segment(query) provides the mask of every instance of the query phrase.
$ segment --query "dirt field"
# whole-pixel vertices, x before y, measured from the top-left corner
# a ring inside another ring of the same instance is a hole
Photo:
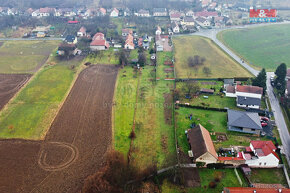
[[[19,193],[24,192],[63,192],[67,192],[71,193],[78,192],[82,186],[83,180],[89,175],[93,173],[102,165],[104,156],[106,152],[111,146],[112,137],[111,124],[111,112],[114,89],[118,68],[111,66],[100,66],[88,67],[80,74],[67,99],[61,109],[53,123],[44,141],[4,140],[0,142],[0,155],[6,155],[0,157],[0,192],[15,192]]]
[[[31,76],[32,75],[26,74],[13,74],[15,75],[9,74],[0,74],[0,111],[7,103],[17,92],[29,79]]]

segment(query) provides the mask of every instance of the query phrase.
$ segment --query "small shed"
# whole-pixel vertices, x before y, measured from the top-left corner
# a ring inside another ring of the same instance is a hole
[[[250,175],[251,174],[251,170],[249,166],[245,164],[246,165],[242,165],[241,168],[244,174],[246,175]]]
[[[208,89],[202,88],[200,91],[200,93],[205,94],[214,94],[214,90],[212,89]]]

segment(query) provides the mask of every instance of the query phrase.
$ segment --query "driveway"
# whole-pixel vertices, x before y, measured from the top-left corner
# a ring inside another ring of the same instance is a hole
[[[274,94],[273,93],[273,89],[270,82],[270,76],[275,73],[273,72],[268,72],[267,75],[267,92],[275,119],[283,146],[283,152],[285,153],[289,166],[290,164],[290,138],[287,126],[286,125],[285,120],[280,107],[278,100]],[[269,25],[285,24],[289,24],[290,22],[286,22],[278,23],[256,24],[251,25],[241,26],[228,27],[220,29],[209,29],[200,31],[189,35],[194,35],[206,37],[212,39],[215,43],[235,60],[244,67],[250,72],[254,75],[257,76],[259,72],[253,68],[248,64],[247,63],[242,61],[242,60],[239,56],[234,53],[221,42],[216,37],[218,32],[229,29],[249,28],[254,27]]]

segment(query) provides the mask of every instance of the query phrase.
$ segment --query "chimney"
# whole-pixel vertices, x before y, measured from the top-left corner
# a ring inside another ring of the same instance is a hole
[[[281,193],[282,193],[282,189],[278,189],[278,192]]]
[[[257,193],[256,189],[255,191],[254,189],[253,193]]]

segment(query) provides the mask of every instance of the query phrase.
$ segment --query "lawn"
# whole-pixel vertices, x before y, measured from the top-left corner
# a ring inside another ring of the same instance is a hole
[[[215,90],[214,94],[201,94],[196,98],[192,97],[191,99],[185,97],[187,93],[186,94],[187,87],[185,82],[177,82],[176,85],[176,90],[178,91],[179,95],[179,99],[180,103],[185,104],[183,103],[188,103],[193,106],[205,106],[215,108],[220,108],[222,109],[226,107],[232,109],[238,109],[236,106],[236,100],[235,98],[227,97],[220,93],[220,88],[223,87],[223,82],[219,81],[200,81],[196,82],[198,83],[200,89],[215,89]],[[207,98],[203,97],[205,96],[209,97]],[[215,84],[216,85],[211,85],[211,84]]]
[[[183,192],[194,193],[213,193],[222,192],[223,188],[226,187],[241,187],[241,186],[236,175],[234,171],[234,169],[199,169],[199,173],[201,181],[201,187],[191,188],[181,188],[178,186],[174,185],[167,181],[166,182],[165,180],[161,186],[162,192],[171,193],[179,193]],[[214,181],[214,180],[216,176],[221,176],[221,178],[220,182],[217,182],[217,186],[214,188],[210,188],[209,185],[210,182]],[[238,173],[243,183],[242,187],[247,187],[247,184],[240,171],[238,169]]]
[[[281,184],[286,186],[287,188],[287,182],[282,168],[279,169],[273,168],[269,169],[252,169],[252,171],[250,177],[250,181],[253,183],[257,183],[274,184]]]
[[[58,41],[5,41],[4,44],[0,48],[0,73],[32,73],[36,71],[40,64],[44,64],[46,60],[59,43]]]
[[[283,62],[287,64],[288,67],[290,67],[290,54],[289,56],[290,48],[290,25],[288,24],[286,25],[273,25],[253,28],[241,29],[227,30],[219,33],[218,38],[223,42],[231,49],[240,56],[246,61],[250,64],[257,69],[265,68],[269,71],[275,71],[276,67]]]
[[[116,150],[121,152],[126,156],[128,152],[130,147],[130,141],[129,136],[131,132],[134,115],[134,107],[136,102],[137,82],[138,84],[137,73],[132,67],[128,66],[123,69],[119,71],[118,77],[116,85],[114,100],[115,105],[113,110],[114,116],[114,146]]]
[[[209,39],[203,37],[197,36],[180,36],[178,37],[174,37],[173,40],[175,52],[175,67],[177,78],[222,78],[245,77],[251,77],[252,75],[246,70],[231,58]],[[203,65],[199,65],[197,68],[189,67],[187,61],[190,56],[192,57],[196,55],[197,55],[206,59]],[[210,70],[212,72],[208,75],[203,72],[203,67],[208,67]]]
[[[174,78],[174,71],[173,67],[168,66],[164,65],[164,62],[167,61],[172,61],[173,54],[171,53],[173,52],[157,52],[157,65],[158,63],[157,73],[156,77],[161,79],[168,78]],[[172,69],[172,71],[167,71],[164,69]]]
[[[155,83],[154,74],[154,67],[150,66],[146,66],[142,71],[140,79],[136,117],[136,130],[135,128],[136,138],[133,144],[132,160],[138,167],[143,169],[147,167],[151,164],[157,164],[157,168],[161,168],[170,165],[176,164],[176,159],[174,137],[174,126],[172,122],[172,116],[173,110],[171,94],[172,96],[171,90],[173,87],[173,83],[164,81]]]
[[[54,60],[57,64],[53,66],[46,66],[36,74],[26,87],[8,104],[7,108],[3,109],[0,115],[0,138],[20,138],[37,140],[43,138],[50,125],[57,113],[62,103],[72,84],[74,77],[76,77],[76,69],[71,68],[72,64],[76,66],[80,63],[80,58],[68,61],[60,62],[61,61]]]
[[[229,147],[232,145],[244,146],[248,146],[251,140],[268,140],[265,138],[259,138],[254,136],[236,132],[228,131],[227,128],[227,112],[222,112],[206,110],[197,109],[183,108],[179,108],[177,111],[177,136],[179,144],[184,152],[188,152],[189,148],[185,132],[186,129],[190,129],[190,125],[193,123],[200,124],[206,128],[210,133],[217,132],[227,133],[228,140],[221,142],[215,142],[216,138],[216,135],[211,135],[216,150],[221,147]],[[191,113],[193,115],[193,119],[191,120],[188,118]]]
[[[107,49],[109,50],[104,50],[100,51],[96,54],[91,54],[87,56],[86,61],[87,62],[89,62],[93,64],[111,64],[115,65],[119,64],[119,60],[118,51],[119,53],[118,49],[112,48]]]

